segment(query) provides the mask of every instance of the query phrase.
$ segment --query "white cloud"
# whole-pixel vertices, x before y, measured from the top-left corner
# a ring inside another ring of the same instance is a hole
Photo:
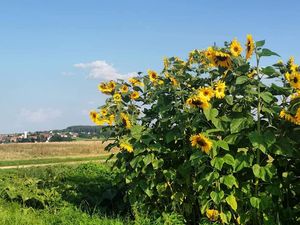
[[[20,113],[20,116],[24,121],[34,123],[41,123],[48,122],[57,118],[61,116],[62,114],[62,112],[61,111],[57,109],[47,108],[41,108],[36,110],[32,110],[23,108]]]
[[[126,74],[122,74],[117,71],[113,66],[114,65],[109,64],[105,61],[100,60],[96,60],[96,61],[85,63],[79,63],[74,65],[74,67],[82,69],[88,70],[88,78],[95,79],[106,80],[125,79],[126,79],[131,76],[135,76],[137,75],[135,72]]]

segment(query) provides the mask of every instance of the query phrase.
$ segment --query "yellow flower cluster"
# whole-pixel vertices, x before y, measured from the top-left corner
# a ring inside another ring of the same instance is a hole
[[[206,211],[206,215],[209,220],[215,222],[213,221],[217,221],[219,217],[219,211],[214,209],[207,209]]]
[[[225,82],[223,82],[219,80],[219,81],[215,83],[214,88],[210,87],[203,87],[198,89],[196,94],[194,95],[193,95],[187,99],[186,104],[191,105],[189,106],[199,107],[203,109],[209,108],[210,106],[210,100],[214,97],[221,99],[225,97],[225,92],[226,86]]]
[[[97,125],[101,126],[105,124],[107,124],[111,126],[115,123],[115,116],[113,114],[109,116],[107,116],[108,114],[107,109],[102,109],[101,108],[100,113],[98,113],[95,111],[91,111],[90,114],[90,119]]]
[[[190,138],[190,140],[192,147],[201,148],[202,151],[208,154],[210,151],[212,147],[212,141],[209,139],[204,135],[200,133],[199,134],[193,135]]]
[[[121,149],[124,149],[130,153],[133,152],[133,146],[127,142],[121,141],[120,146]]]
[[[132,85],[133,86],[138,86],[143,87],[144,85],[145,84],[138,79],[136,78],[130,78],[129,81]]]
[[[102,93],[107,94],[112,94],[114,91],[116,87],[116,83],[114,81],[110,81],[107,83],[103,82],[98,85],[98,88]]]
[[[164,84],[163,80],[159,79],[159,77],[157,73],[158,72],[156,72],[152,70],[148,70],[147,73],[148,71],[148,75],[150,80],[154,85],[158,84],[160,85]]]
[[[132,126],[131,122],[128,115],[124,113],[122,113],[120,114],[123,126],[124,126],[128,129],[130,129]]]
[[[286,112],[283,108],[283,111],[282,109],[279,115],[279,117],[297,125],[300,125],[300,106],[297,110],[296,114],[295,115],[295,116],[292,115]]]

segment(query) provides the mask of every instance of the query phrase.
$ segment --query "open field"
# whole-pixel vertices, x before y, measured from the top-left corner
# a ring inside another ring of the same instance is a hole
[[[101,154],[108,154],[103,150],[107,144],[104,144],[100,141],[80,141],[76,142],[68,142],[46,143],[28,143],[8,144],[4,144],[0,145],[0,161],[9,160],[24,160],[40,158],[65,157],[85,157],[98,156]]]

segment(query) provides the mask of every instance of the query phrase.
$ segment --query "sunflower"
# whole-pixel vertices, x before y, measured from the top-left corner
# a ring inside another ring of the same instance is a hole
[[[100,111],[100,113],[102,116],[106,116],[108,114],[108,110],[106,108],[102,108]]]
[[[212,221],[217,221],[219,216],[219,211],[214,209],[207,209],[206,211],[206,215],[209,220]]]
[[[151,82],[156,82],[158,78],[158,75],[155,71],[151,70],[146,71],[148,72],[149,78]]]
[[[141,86],[141,87],[145,85],[139,80],[135,78],[130,78],[129,81],[133,86]]]
[[[190,139],[192,147],[201,148],[202,151],[208,154],[210,151],[212,147],[212,141],[202,134],[200,132],[199,134],[193,135],[190,137]]]
[[[240,55],[243,49],[241,45],[237,40],[238,39],[234,39],[231,43],[230,48],[231,54],[236,57]]]
[[[210,106],[209,102],[208,102],[206,97],[197,95],[193,96],[187,99],[186,103],[191,106],[198,107],[202,108],[203,109],[209,108]]]
[[[115,88],[116,86],[116,83],[115,82],[111,80],[107,85],[110,90],[111,88],[112,92]]]
[[[109,81],[111,82],[105,83],[103,82],[98,85],[98,88],[102,93],[107,94],[112,94],[115,89],[116,85],[117,84],[113,81]]]
[[[215,84],[215,97],[219,99],[221,99],[225,97],[225,92],[226,86],[225,82],[219,81]]]
[[[116,92],[113,96],[114,102],[117,103],[121,102],[122,99],[121,94],[117,93]]]
[[[257,73],[255,69],[251,69],[253,70],[250,70],[250,74],[249,72],[247,76],[252,79],[256,74],[257,76]]]
[[[208,47],[207,50],[204,51],[204,54],[206,58],[211,60],[213,57],[214,53],[214,49],[212,47]]]
[[[214,51],[212,55],[211,60],[214,65],[218,67],[230,68],[231,66],[231,59],[229,54],[227,53],[225,53],[221,51]]]
[[[126,86],[125,84],[121,86],[120,91],[122,93],[127,93],[129,89],[127,85]]]
[[[198,91],[198,95],[201,96],[205,97],[207,100],[208,101],[210,101],[211,98],[214,97],[214,90],[210,87],[202,87],[204,88],[200,88]]]
[[[140,96],[139,92],[137,91],[133,91],[130,96],[131,99],[134,100],[138,99]]]
[[[290,74],[289,78],[289,82],[292,87],[296,89],[300,89],[300,72],[294,72]]]
[[[132,128],[131,127],[131,123],[129,119],[128,115],[124,114],[126,113],[121,113],[121,119],[124,126],[128,129]]]
[[[169,78],[173,86],[178,86],[179,85],[177,80],[172,76],[169,76]]]
[[[296,72],[297,71],[299,66],[296,64],[295,63],[294,57],[292,56],[291,56],[288,61],[287,63],[287,67],[290,72]]]
[[[112,126],[115,122],[115,115],[110,115],[108,121],[108,125]]]
[[[295,117],[288,113],[283,109],[283,111],[282,109],[279,115],[279,117],[287,121],[292,123],[297,124],[298,124],[299,126],[300,122],[296,116]]]
[[[99,117],[99,114],[95,111],[91,111],[90,114],[90,118],[92,121],[92,122],[96,123]]]
[[[133,148],[132,145],[126,142],[122,142],[120,145],[120,148],[123,149],[124,149],[130,153],[133,152]]]
[[[246,60],[247,60],[252,56],[254,49],[254,42],[251,34],[249,34],[247,35],[246,48]]]

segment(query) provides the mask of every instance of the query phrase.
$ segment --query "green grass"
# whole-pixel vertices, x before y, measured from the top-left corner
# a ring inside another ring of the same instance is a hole
[[[40,164],[59,163],[74,162],[87,161],[106,160],[108,156],[107,154],[103,155],[90,157],[79,157],[73,158],[75,157],[59,158],[49,158],[39,159],[21,160],[14,160],[4,161],[0,161],[0,167],[9,166],[14,166],[29,165]]]

